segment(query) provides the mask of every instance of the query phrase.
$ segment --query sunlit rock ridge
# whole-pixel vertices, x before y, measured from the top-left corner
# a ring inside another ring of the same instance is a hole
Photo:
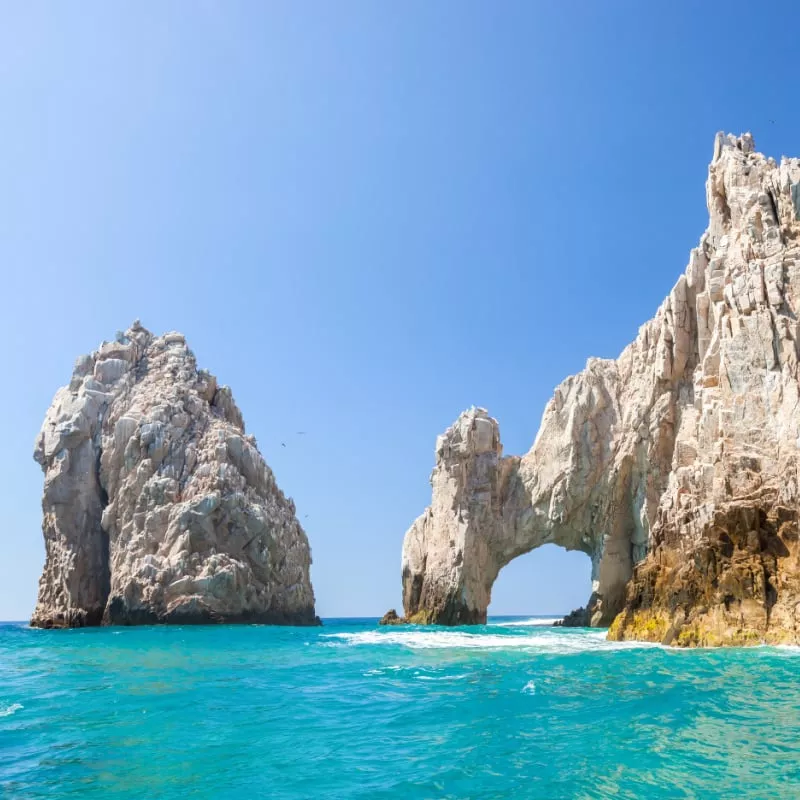
[[[500,569],[516,556],[550,542],[591,556],[593,591],[585,612],[572,620],[610,627],[610,638],[651,640],[686,646],[800,641],[800,546],[798,542],[798,304],[800,296],[800,160],[785,158],[779,163],[755,151],[752,137],[717,134],[706,186],[709,223],[685,270],[657,312],[616,360],[590,359],[584,371],[563,381],[548,404],[532,449],[523,457],[503,457],[498,425],[483,408],[466,411],[437,441],[432,503],[406,533],[402,555],[403,605],[409,621],[461,624],[485,621],[492,585]]]
[[[197,369],[194,355],[179,332],[155,336],[137,323],[90,355],[78,359],[70,383],[57,392],[36,442],[34,457],[44,470],[43,519],[46,559],[31,625],[43,627],[78,627],[103,624],[249,622],[317,624],[309,574],[311,559],[307,537],[296,518],[294,503],[283,495],[251,436],[245,435],[243,418],[227,386],[219,386],[213,375]]]

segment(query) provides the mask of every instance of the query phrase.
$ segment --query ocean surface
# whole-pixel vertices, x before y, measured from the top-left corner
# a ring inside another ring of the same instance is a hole
[[[0,797],[17,798],[535,798],[800,798],[800,649],[766,648],[687,651],[605,641],[603,631],[553,629],[546,620],[505,618],[479,628],[379,628],[374,620],[329,620],[319,629],[246,626],[125,628],[43,631],[14,623],[0,624]]]

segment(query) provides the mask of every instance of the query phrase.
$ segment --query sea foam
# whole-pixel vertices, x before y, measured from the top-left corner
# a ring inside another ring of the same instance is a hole
[[[462,631],[422,629],[394,629],[389,631],[373,630],[349,633],[338,633],[324,634],[320,637],[335,643],[352,646],[398,645],[414,649],[522,650],[565,654],[601,650],[635,649],[661,646],[652,643],[634,642],[607,642],[605,630],[570,634],[562,632],[539,632],[528,635],[517,635],[485,633],[470,633]]]

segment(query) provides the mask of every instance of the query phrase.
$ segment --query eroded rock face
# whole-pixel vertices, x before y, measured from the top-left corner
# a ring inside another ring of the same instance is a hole
[[[797,310],[800,288],[800,162],[796,159],[771,160],[755,152],[752,137],[717,136],[707,184],[710,222],[686,269],[658,311],[616,361],[590,359],[585,370],[561,383],[547,407],[532,450],[521,458],[503,458],[496,423],[480,408],[465,413],[438,441],[432,505],[407,532],[403,550],[404,612],[447,624],[484,621],[494,579],[507,561],[548,541],[588,553],[593,561],[593,591],[585,614],[592,625],[610,625],[612,637],[656,640],[688,645],[800,641],[800,569],[797,520],[799,407]]]
[[[175,332],[156,337],[136,323],[116,340],[77,360],[71,383],[57,392],[37,439],[34,456],[44,470],[43,525],[47,556],[31,625],[43,627],[74,627],[103,624],[232,622],[245,621],[296,624],[317,624],[309,572],[311,560],[308,540],[295,515],[294,503],[282,494],[250,435],[245,435],[242,417],[229,389],[205,371],[199,371],[182,335]]]
[[[583,375],[566,382],[548,407],[539,437],[526,457],[503,457],[497,422],[482,408],[469,409],[437,440],[436,463],[432,476],[433,503],[406,533],[403,549],[403,596],[407,621],[453,625],[485,623],[493,583],[503,566],[520,555],[549,542],[586,553],[592,558],[594,589],[587,616],[595,625],[608,624],[621,606],[625,586],[631,574],[630,533],[619,526],[602,529],[593,522],[603,515],[613,517],[611,506],[619,499],[621,479],[610,465],[609,447],[600,432],[608,430],[618,411],[603,380],[616,381],[610,362],[594,361]]]

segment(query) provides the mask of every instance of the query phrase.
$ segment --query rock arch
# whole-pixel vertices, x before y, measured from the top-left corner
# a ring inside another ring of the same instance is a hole
[[[592,592],[583,617],[575,621],[598,626],[608,625],[624,604],[625,588],[631,577],[637,544],[646,538],[645,526],[636,524],[637,498],[644,495],[632,485],[637,476],[628,458],[616,466],[607,436],[618,420],[614,362],[592,361],[580,380],[571,380],[549,405],[540,435],[527,457],[503,457],[498,424],[483,408],[466,410],[436,442],[436,463],[431,478],[433,502],[406,533],[403,549],[403,596],[406,619],[449,625],[485,623],[493,585],[501,569],[514,559],[547,543],[586,553],[592,561]]]
[[[584,371],[562,382],[547,405],[536,440],[526,456],[504,458],[497,424],[483,408],[466,411],[437,441],[432,504],[407,532],[403,548],[403,594],[408,621],[460,624],[484,622],[494,580],[504,563],[547,542],[589,553],[593,564],[593,592],[582,620],[596,626],[612,625],[608,636],[690,645],[800,642],[800,333],[800,159],[782,159],[780,164],[755,151],[752,136],[717,135],[706,187],[709,223],[686,268],[654,316],[616,360],[590,359]]]

